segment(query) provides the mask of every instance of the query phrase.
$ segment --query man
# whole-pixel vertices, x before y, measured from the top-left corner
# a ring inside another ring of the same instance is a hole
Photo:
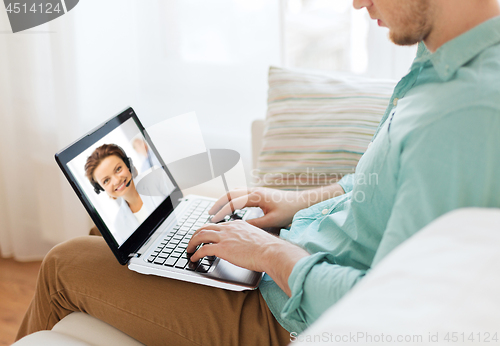
[[[500,112],[500,9],[497,0],[353,0],[356,8],[366,8],[379,25],[389,27],[391,39],[398,44],[420,44],[417,57],[408,74],[397,85],[389,106],[369,148],[358,164],[355,175],[346,176],[339,183],[319,190],[302,192],[283,192],[265,189],[231,191],[235,206],[260,206],[266,215],[257,220],[205,226],[193,236],[188,251],[195,251],[197,245],[207,243],[192,255],[193,262],[206,255],[216,255],[238,265],[267,273],[258,291],[232,292],[161,278],[138,275],[116,265],[102,240],[96,237],[75,240],[57,247],[47,256],[42,267],[36,295],[17,336],[50,327],[71,311],[82,310],[115,326],[146,344],[281,344],[289,342],[289,332],[301,332],[347,292],[375,265],[398,245],[434,219],[451,210],[466,206],[500,207]],[[230,210],[222,198],[214,205],[215,221]],[[280,239],[258,228],[272,226],[285,227],[291,222],[291,228],[281,230]],[[358,192],[366,196],[362,201],[354,198]],[[379,179],[365,179],[374,173]]]

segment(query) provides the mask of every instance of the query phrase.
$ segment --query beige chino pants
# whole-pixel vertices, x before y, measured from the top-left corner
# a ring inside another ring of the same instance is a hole
[[[53,248],[44,260],[39,275],[35,295],[28,309],[18,333],[18,338],[37,331],[50,329],[60,320],[71,312],[80,311],[87,313],[115,327],[141,342],[148,345],[282,345],[290,343],[289,333],[276,321],[258,290],[253,291],[235,292],[161,277],[138,274],[119,264],[101,236],[88,236],[71,240]]]

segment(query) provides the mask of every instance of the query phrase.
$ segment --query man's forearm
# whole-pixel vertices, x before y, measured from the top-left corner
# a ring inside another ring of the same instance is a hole
[[[316,189],[308,190],[301,192],[301,196],[307,203],[307,207],[308,207],[326,200],[345,194],[345,192],[341,185],[336,183],[331,185],[321,187]]]
[[[307,251],[282,239],[276,239],[278,241],[266,244],[263,258],[266,263],[266,268],[265,272],[273,279],[288,296],[291,296],[291,291],[288,284],[288,279],[296,263],[302,258],[310,255]],[[345,192],[341,185],[336,183],[331,185],[322,187],[315,189],[302,191],[299,196],[304,209],[310,206],[335,197],[345,194]]]
[[[291,295],[291,291],[288,284],[288,280],[295,265],[301,258],[306,257],[310,255],[307,251],[282,239],[276,238],[276,241],[265,245],[265,250],[263,254],[262,259],[266,262],[265,271],[284,292],[290,297]]]

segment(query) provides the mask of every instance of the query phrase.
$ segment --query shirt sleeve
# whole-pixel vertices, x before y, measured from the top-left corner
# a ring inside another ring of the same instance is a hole
[[[345,193],[348,193],[353,190],[355,181],[355,173],[350,174],[344,175],[342,179],[337,182],[343,189]]]
[[[374,258],[373,266],[398,245],[436,218],[456,208],[474,206],[500,206],[500,161],[497,156],[500,145],[500,136],[496,133],[500,127],[500,116],[493,112],[484,111],[479,113],[476,108],[474,117],[466,110],[446,117],[412,133],[401,149],[400,162],[394,206],[383,236]],[[367,271],[336,264],[333,256],[328,253],[316,253],[298,261],[295,266],[288,280],[292,295],[282,310],[282,318],[295,320],[311,324],[327,309],[338,301],[365,275]],[[490,138],[487,144],[478,138]]]
[[[291,290],[291,296],[282,310],[281,317],[285,319],[290,319],[305,323],[309,325],[315,321],[323,312],[336,302],[350,290],[366,273],[366,271],[344,266],[336,265],[332,255],[328,253],[320,252],[307,257],[303,258],[296,263],[288,280],[288,283]]]

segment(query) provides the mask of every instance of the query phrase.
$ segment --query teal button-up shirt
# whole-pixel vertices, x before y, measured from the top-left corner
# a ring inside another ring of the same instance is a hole
[[[369,148],[358,163],[355,174],[345,177],[339,182],[347,194],[323,202],[296,213],[290,230],[282,230],[280,236],[306,249],[311,255],[300,260],[295,266],[288,281],[292,294],[290,298],[266,275],[259,288],[273,314],[286,330],[300,333],[343,296],[374,266],[396,247],[439,216],[457,208],[468,207],[500,207],[500,16],[485,22],[442,46],[433,55],[421,43],[409,73],[397,84],[389,105]]]

